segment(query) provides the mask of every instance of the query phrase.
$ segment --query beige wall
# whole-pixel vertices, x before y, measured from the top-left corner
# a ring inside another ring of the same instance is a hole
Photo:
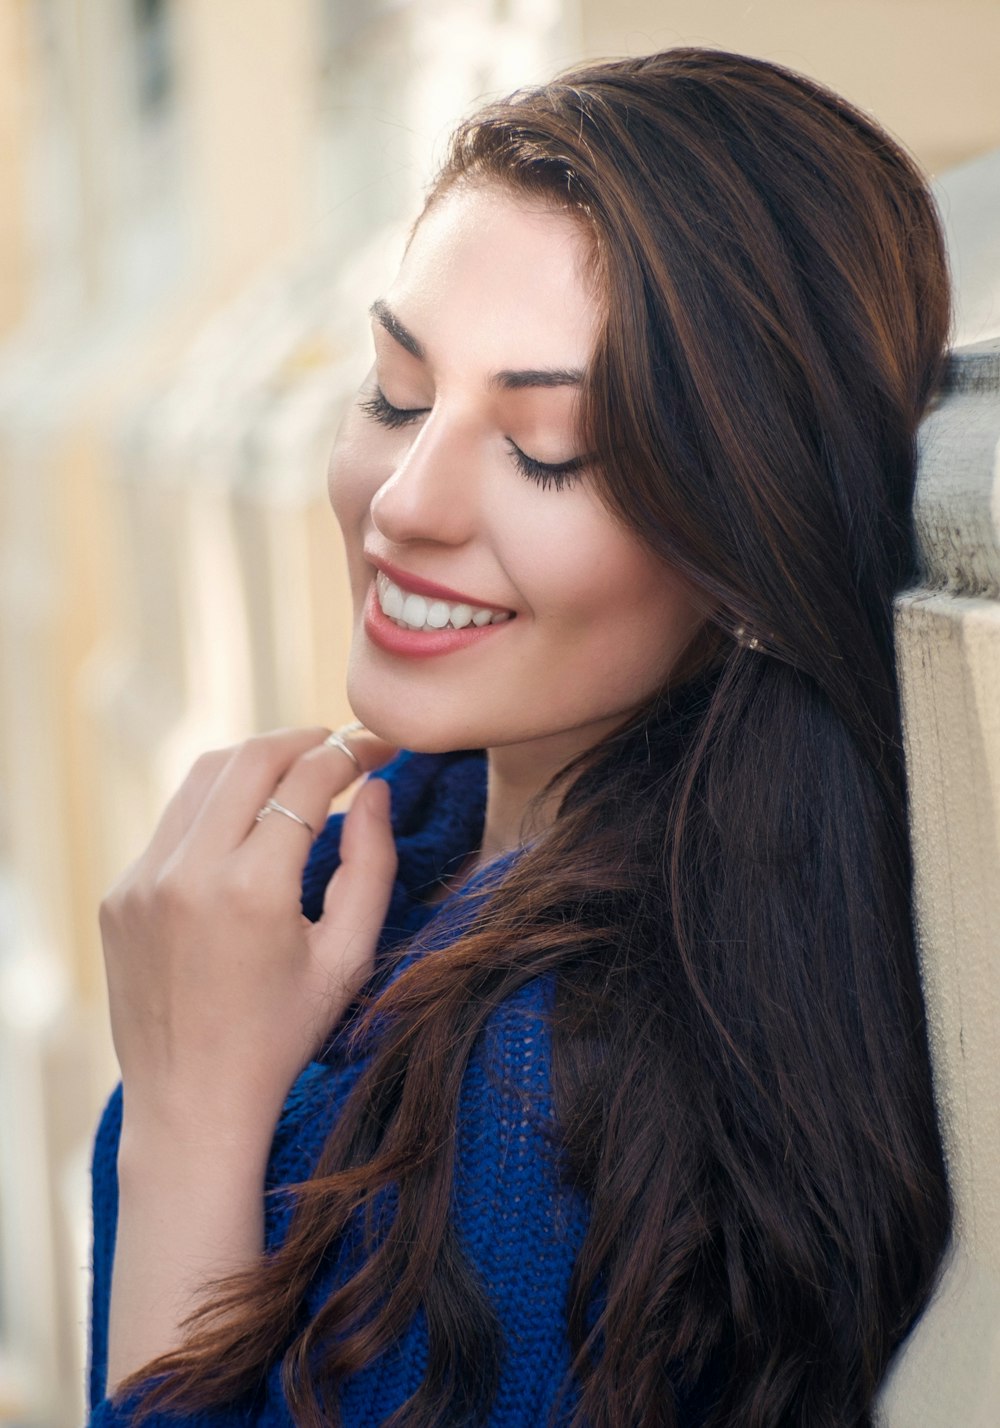
[[[310,161],[313,154],[318,103],[313,6],[298,1],[276,5],[270,0],[179,0],[176,8],[184,125],[191,148],[189,205],[196,220],[194,238],[198,248],[198,266],[209,280],[223,285],[227,279],[300,244],[310,215]]]
[[[8,0],[0,6],[0,74],[5,78],[0,87],[0,336],[20,318],[26,302],[28,283],[28,250],[24,185],[25,146],[24,142],[25,110],[30,92],[25,73],[28,58],[25,40],[25,0]]]

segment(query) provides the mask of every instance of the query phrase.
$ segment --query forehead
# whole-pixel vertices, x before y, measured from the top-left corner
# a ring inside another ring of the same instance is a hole
[[[418,223],[397,276],[386,296],[391,308],[424,345],[432,362],[445,346],[464,348],[472,344],[481,352],[483,362],[497,367],[540,366],[585,366],[597,336],[598,308],[596,288],[590,269],[590,239],[581,221],[539,200],[513,195],[498,186],[457,184],[431,203]]]

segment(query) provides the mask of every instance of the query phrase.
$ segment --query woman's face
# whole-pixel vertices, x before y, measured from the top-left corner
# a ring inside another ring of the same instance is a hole
[[[345,540],[356,620],[348,673],[348,698],[358,718],[397,746],[425,752],[521,745],[562,760],[598,741],[660,686],[701,619],[692,589],[659,561],[611,515],[598,496],[578,422],[579,383],[594,348],[599,318],[598,298],[587,272],[588,240],[576,219],[492,187],[458,185],[433,204],[418,225],[396,279],[373,308],[375,362],[339,433],[329,468],[330,498]]]

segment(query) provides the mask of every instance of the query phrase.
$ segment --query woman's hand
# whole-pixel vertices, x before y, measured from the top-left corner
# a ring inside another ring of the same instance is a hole
[[[327,889],[322,918],[314,925],[300,911],[300,880],[313,838],[307,828],[277,810],[257,822],[256,813],[272,797],[318,831],[333,798],[358,776],[349,755],[324,743],[326,729],[282,730],[200,758],[162,815],[149,847],[104,899],[101,915],[113,1035],[124,1083],[124,1116],[117,1163],[119,1195],[109,1319],[108,1389],[184,1340],[181,1326],[213,1280],[254,1263],[263,1246],[263,1190],[269,1144],[288,1088],[369,973],[397,865],[384,780],[372,780],[360,788],[344,822],[341,865]],[[364,769],[375,768],[395,751],[366,732],[349,737]]]
[[[146,850],[107,894],[100,911],[113,1037],[123,1079],[126,1125],[222,1145],[269,1139],[291,1082],[318,1049],[370,972],[397,865],[389,818],[389,789],[381,778],[361,786],[344,821],[340,866],[328,887],[321,920],[313,925],[300,911],[300,883],[312,840],[309,830],[277,810],[257,821],[257,812],[272,797],[320,831],[332,800],[358,776],[345,752],[324,743],[327,729],[279,730],[200,757],[167,807]],[[348,737],[364,769],[380,766],[396,751],[364,730]]]

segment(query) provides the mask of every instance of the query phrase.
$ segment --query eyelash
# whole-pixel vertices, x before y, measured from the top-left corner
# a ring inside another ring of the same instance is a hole
[[[555,464],[539,462],[522,452],[510,438],[505,438],[513,455],[516,467],[523,476],[546,489],[560,490],[570,483],[585,464],[581,458],[574,458],[566,462]],[[376,389],[373,395],[360,403],[360,409],[367,415],[389,429],[397,429],[406,425],[425,413],[426,409],[406,409],[393,406],[386,398],[380,389]]]

